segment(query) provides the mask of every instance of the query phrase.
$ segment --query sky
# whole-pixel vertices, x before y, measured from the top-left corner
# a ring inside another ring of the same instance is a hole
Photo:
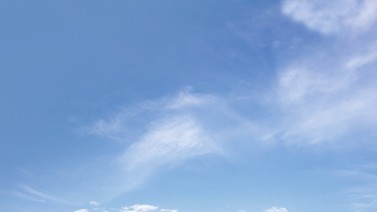
[[[40,0],[1,0],[0,8],[0,212],[319,212],[373,212],[377,210],[377,40],[377,2],[373,0],[213,0],[118,0],[106,1],[90,0],[62,1]]]

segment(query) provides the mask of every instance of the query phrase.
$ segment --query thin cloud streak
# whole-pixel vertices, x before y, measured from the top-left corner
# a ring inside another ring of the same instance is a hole
[[[359,166],[343,170],[339,170],[335,172],[337,175],[347,179],[352,179],[357,181],[357,184],[350,187],[346,190],[349,200],[350,204],[354,209],[356,211],[375,210],[377,207],[377,164],[367,164],[365,165]]]
[[[72,205],[72,204],[64,200],[59,198],[43,192],[29,186],[25,185],[19,185],[17,190],[12,193],[21,198],[22,198],[33,201],[45,203],[43,202],[53,202],[66,205]]]

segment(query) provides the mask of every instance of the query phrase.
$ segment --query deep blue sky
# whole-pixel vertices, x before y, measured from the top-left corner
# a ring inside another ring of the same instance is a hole
[[[289,0],[273,1],[251,0],[216,0],[184,1],[180,0],[50,1],[2,0],[0,7],[0,210],[6,212],[90,212],[94,211],[151,212],[313,212],[321,211],[368,212],[377,210],[377,160],[376,156],[377,90],[376,83],[377,41],[374,35],[377,31],[377,4],[372,0],[338,0],[330,1]]]

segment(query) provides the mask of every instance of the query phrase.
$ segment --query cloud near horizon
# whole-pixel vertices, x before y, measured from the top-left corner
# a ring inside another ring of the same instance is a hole
[[[142,204],[138,204],[136,205],[135,205],[127,207],[127,206],[122,208],[121,212],[178,212],[178,210],[164,209],[160,209],[159,207],[151,205]]]
[[[276,207],[272,207],[272,208],[266,210],[265,212],[287,212],[289,211],[285,208]]]
[[[72,212],[89,212],[93,211],[104,212],[110,212],[114,211],[127,212],[178,212],[178,210],[174,209],[164,209],[160,208],[157,206],[155,206],[147,204],[134,204],[136,205],[122,207],[120,210],[114,209],[100,209],[96,208],[92,210],[86,209],[80,209]],[[270,208],[265,210],[264,212],[288,212],[288,209],[281,207],[272,207]],[[238,212],[246,212],[246,210],[238,210]]]
[[[73,211],[74,212],[95,212],[93,211],[100,212],[178,212],[178,210],[172,209],[162,209],[156,206],[145,204],[137,204],[135,205],[129,206],[125,206],[120,209],[116,209],[112,208],[108,209],[104,208],[98,208],[96,207],[92,209],[81,209]]]

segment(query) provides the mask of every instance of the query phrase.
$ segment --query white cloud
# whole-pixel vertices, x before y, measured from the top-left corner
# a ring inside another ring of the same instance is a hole
[[[315,44],[308,43],[308,48],[303,48],[301,56],[285,62],[285,65],[278,70],[276,88],[276,101],[272,100],[277,106],[280,112],[275,119],[278,124],[272,126],[273,131],[269,138],[288,142],[295,142],[315,144],[327,142],[336,143],[346,136],[351,136],[361,132],[373,135],[373,127],[377,122],[377,113],[375,109],[377,105],[377,92],[375,68],[377,60],[377,41],[375,37],[367,36],[373,31],[371,27],[377,19],[377,13],[368,11],[377,7],[377,2],[368,0],[337,0],[333,1],[285,0],[282,6],[283,13],[311,29],[326,34],[332,34],[340,32],[346,35],[339,39],[332,38],[332,44],[319,42]],[[347,32],[348,29],[357,29],[357,33]],[[351,139],[344,139],[342,144],[346,145]],[[365,31],[369,27],[371,31]]]
[[[94,207],[97,207],[101,205],[99,202],[94,201],[90,201],[89,204]]]
[[[299,103],[308,99],[318,94],[330,94],[335,93],[345,88],[350,82],[351,78],[350,73],[343,73],[343,75],[331,76],[335,73],[327,72],[323,72],[319,71],[317,67],[311,65],[299,64],[295,64],[294,66],[286,68],[284,71],[282,71],[278,77],[278,90],[280,99],[284,104]]]
[[[215,95],[199,94],[184,90],[177,95],[169,98],[162,98],[155,101],[149,101],[137,105],[137,108],[131,108],[125,109],[114,115],[110,118],[97,121],[89,131],[95,134],[100,134],[106,138],[113,139],[124,143],[128,143],[127,147],[115,160],[118,165],[120,173],[114,175],[122,175],[119,180],[128,181],[128,185],[116,186],[119,189],[123,188],[123,192],[138,186],[143,183],[146,179],[158,169],[168,167],[179,165],[187,160],[206,155],[210,155],[225,156],[227,149],[222,146],[229,140],[249,134],[255,130],[250,121],[246,119],[232,109],[225,100]],[[134,120],[138,120],[137,132],[135,136],[128,136],[126,132],[134,131]],[[98,129],[98,123],[102,124]],[[117,129],[115,133],[113,129]]]
[[[285,208],[276,207],[272,207],[272,208],[266,210],[265,212],[287,212],[289,211]]]
[[[333,140],[337,137],[346,133],[355,130],[357,125],[373,125],[377,122],[376,115],[377,115],[374,109],[377,105],[377,95],[374,91],[377,89],[374,85],[366,83],[350,75],[338,73],[334,76],[328,75],[327,73],[302,70],[299,71],[288,69],[280,79],[278,87],[279,98],[283,109],[282,130],[282,138],[289,139],[301,138],[310,142],[316,142],[326,140]],[[293,71],[295,75],[288,80],[286,80],[284,75],[291,75]]]
[[[376,1],[372,0],[335,0],[331,1],[321,0],[314,1],[308,0],[285,0],[282,6],[282,13],[290,17],[295,21],[303,24],[310,29],[325,34],[333,34],[346,31],[351,28],[355,31],[365,30],[371,26],[376,21],[377,17],[376,13],[377,5]]]
[[[349,61],[347,61],[345,65],[346,69],[353,70],[361,68],[363,68],[365,65],[372,64],[377,61],[377,48],[373,48],[373,49],[366,53],[355,56],[350,58]]]
[[[121,210],[121,212],[178,212],[178,210],[163,209],[159,209],[159,207],[151,205],[142,204],[138,204],[136,205],[123,207]]]
[[[188,108],[194,106],[202,106],[207,104],[213,101],[216,101],[214,96],[210,95],[200,94],[195,95],[191,95],[191,89],[187,88],[186,88],[178,94],[179,95],[166,105],[167,108],[172,109],[179,109]]]
[[[377,6],[377,2],[374,0],[363,0],[359,8],[359,9],[355,15],[346,20],[346,23],[352,26],[357,28],[364,29],[369,27],[376,21],[377,17],[377,12],[376,14]]]
[[[153,212],[157,211],[158,207],[150,205],[144,205],[138,204],[136,205],[131,206],[127,207],[125,207],[120,211],[123,212]]]
[[[87,209],[81,209],[77,210],[72,212],[89,212],[89,210]]]
[[[132,170],[140,167],[145,168],[149,166],[156,166],[174,162],[178,162],[185,159],[199,155],[210,153],[214,151],[210,146],[211,140],[200,125],[191,117],[174,117],[154,123],[139,141],[129,147],[122,156],[121,160],[125,162],[128,169]],[[143,158],[139,156],[143,154]]]
[[[147,204],[134,204],[136,205],[122,207],[121,209],[111,208],[95,208],[91,210],[87,209],[81,209],[73,211],[74,212],[88,212],[92,211],[103,212],[117,211],[124,212],[178,212],[178,210],[172,209],[160,209],[159,207]]]
[[[144,129],[142,133],[136,137],[132,143],[116,160],[124,174],[135,184],[126,187],[131,187],[139,185],[157,169],[164,167],[177,165],[189,159],[208,154],[221,154],[221,149],[219,145],[215,143],[210,133],[197,113],[196,109],[208,106],[210,100],[204,96],[191,94],[185,92],[179,94],[177,97],[163,101],[149,102],[145,105],[141,106],[141,111],[135,117],[142,117],[144,113],[153,113],[150,118],[146,119],[143,125]],[[126,123],[122,123],[119,127],[127,131],[130,126]],[[123,116],[122,112],[119,116]]]
[[[342,24],[343,19],[353,13],[354,8],[357,7],[357,0],[343,0],[327,1],[321,0],[317,1],[303,0],[285,0],[282,8],[282,12],[286,15],[290,16],[294,20],[301,23],[305,24],[309,29],[315,30],[325,34],[331,34],[339,31]]]

